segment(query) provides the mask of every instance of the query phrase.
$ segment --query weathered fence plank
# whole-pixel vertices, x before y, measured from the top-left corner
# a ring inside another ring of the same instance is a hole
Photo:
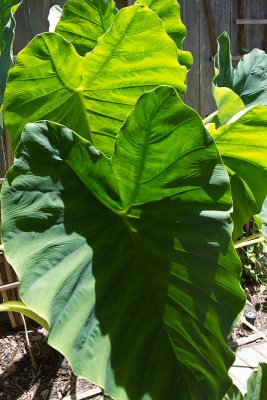
[[[184,101],[189,104],[197,110],[200,110],[200,71],[199,67],[200,61],[200,49],[197,44],[199,40],[200,21],[199,4],[200,0],[195,0],[193,6],[189,8],[183,0],[181,3],[181,14],[183,21],[187,21],[186,25],[187,31],[187,36],[184,42],[184,48],[189,51],[193,54],[193,66],[188,75],[188,89],[184,97]]]

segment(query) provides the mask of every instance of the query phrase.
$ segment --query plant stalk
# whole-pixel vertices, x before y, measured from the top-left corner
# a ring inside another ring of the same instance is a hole
[[[244,239],[246,240],[239,241],[235,243],[234,244],[235,249],[242,248],[240,247],[245,247],[256,243],[263,242],[265,241],[265,237],[261,236],[261,235],[257,237],[254,239],[251,238],[254,236],[256,235],[254,235],[249,238]]]
[[[29,338],[28,333],[26,322],[26,321],[23,314],[21,314],[21,317],[23,322],[25,333],[26,340],[27,346],[29,353],[32,365],[33,368],[36,373],[36,369],[37,370],[35,361],[33,355]]]

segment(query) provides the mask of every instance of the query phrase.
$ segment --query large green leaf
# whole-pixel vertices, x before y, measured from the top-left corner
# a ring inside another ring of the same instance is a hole
[[[114,150],[114,138],[141,93],[160,84],[170,84],[176,87],[181,94],[185,91],[186,68],[179,65],[177,58],[177,49],[174,42],[167,35],[160,19],[150,10],[144,6],[133,6],[121,10],[116,16],[110,30],[105,35],[101,37],[95,50],[84,57],[79,56],[72,45],[59,35],[54,33],[43,34],[37,37],[19,54],[16,65],[11,71],[7,88],[5,102],[5,121],[11,137],[13,148],[18,144],[23,127],[26,123],[42,119],[47,119],[64,124],[92,142],[97,147],[111,155]]]
[[[257,371],[253,372],[248,381],[247,386],[247,392],[243,397],[239,390],[233,385],[232,386],[227,394],[222,400],[266,400],[267,396],[267,364],[261,362],[258,367]]]
[[[147,6],[159,16],[162,21],[169,36],[173,39],[177,46],[179,63],[186,66],[189,70],[191,67],[193,62],[191,53],[183,50],[183,42],[185,38],[187,33],[186,28],[181,19],[180,6],[177,0],[136,0],[134,4],[143,4]]]
[[[112,23],[117,10],[112,0],[69,0],[65,5],[63,9],[63,13],[55,31],[62,35],[74,45],[78,53],[83,56],[88,52],[95,48],[98,38],[107,31]],[[178,50],[178,56],[180,64],[190,68],[192,64],[192,57],[191,53],[183,51],[183,41],[186,35],[186,29],[181,20],[180,11],[180,7],[177,0],[137,0],[134,4],[146,5],[159,16],[165,27],[166,31],[175,42]]]
[[[66,356],[76,374],[81,375],[105,388],[106,393],[119,400],[133,399],[144,400],[221,400],[230,383],[227,371],[234,358],[226,342],[231,325],[244,304],[244,296],[239,284],[240,264],[231,241],[232,227],[230,218],[231,200],[228,177],[213,141],[206,131],[198,114],[179,100],[175,91],[168,87],[161,87],[141,96],[117,138],[114,157],[108,158],[87,141],[65,127],[47,121],[26,125],[17,151],[15,165],[9,172],[3,186],[2,199],[3,238],[6,256],[20,277],[21,285],[20,293],[24,303],[49,322],[51,330],[48,342]]]
[[[258,104],[267,105],[267,55],[263,50],[255,49],[243,57],[238,64],[237,68],[233,69],[230,51],[230,39],[228,34],[224,32],[218,39],[218,53],[215,59],[215,68],[218,70],[214,79],[214,85],[218,87],[227,87],[235,92],[246,106],[250,106]]]
[[[60,20],[56,28],[56,32],[62,35],[74,45],[78,53],[83,56],[90,51],[96,46],[98,38],[104,34],[110,27],[117,12],[115,4],[112,0],[69,0],[64,6]]]
[[[12,47],[14,38],[15,20],[13,14],[21,2],[21,0],[0,0],[0,113],[2,114],[1,106],[2,106],[5,89],[9,70],[13,64],[12,55]],[[2,136],[3,130],[3,125],[4,124],[0,123],[0,137]]]
[[[263,106],[259,105],[243,111],[235,116],[229,123],[214,131],[210,130],[231,178],[231,187],[233,199],[234,210],[233,214],[234,228],[234,239],[242,233],[242,226],[248,221],[251,216],[260,212],[264,200],[267,194],[267,109]]]

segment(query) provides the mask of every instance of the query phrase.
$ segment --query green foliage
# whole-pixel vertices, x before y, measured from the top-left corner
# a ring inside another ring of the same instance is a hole
[[[215,76],[213,82],[213,93],[217,106],[218,111],[207,119],[205,123],[214,122],[218,128],[228,122],[235,114],[241,111],[246,107],[253,106],[258,104],[267,105],[267,55],[263,50],[255,49],[243,57],[238,64],[237,68],[234,69],[232,65],[232,58],[230,50],[230,39],[228,33],[225,32],[218,37],[218,52],[215,58]]]
[[[21,0],[1,0],[0,3],[0,138],[3,131],[3,121],[2,106],[5,88],[9,70],[13,64],[12,55],[12,48],[14,36],[15,20],[13,14],[21,3]]]
[[[113,0],[93,0],[88,2],[77,0],[70,0],[64,5],[63,12],[61,19],[56,28],[56,32],[62,35],[74,45],[78,53],[83,56],[88,52],[94,49],[97,43],[98,38],[106,32],[112,23],[115,16],[118,11]],[[148,6],[152,11],[156,13],[163,23],[167,32],[177,45],[178,56],[180,64],[190,68],[192,64],[192,57],[190,53],[183,51],[183,41],[186,35],[186,29],[181,20],[180,13],[180,7],[177,0],[168,0],[168,5],[166,8],[166,3],[161,0],[137,0],[134,4]]]
[[[48,33],[37,36],[19,55],[15,66],[10,73],[5,100],[5,122],[11,137],[13,148],[17,146],[25,123],[42,119],[46,119],[61,123],[92,142],[95,146],[108,154],[112,154],[114,150],[114,140],[122,124],[141,93],[161,84],[168,84],[173,86],[181,93],[185,91],[186,68],[180,65],[177,60],[177,47],[171,38],[167,35],[160,19],[147,7],[137,5],[123,9],[116,14],[112,25],[106,33],[98,39],[98,44],[92,53],[88,53],[83,57],[79,56],[72,45],[61,36],[55,33]]]
[[[217,87],[227,87],[234,91],[241,99],[246,107],[259,104],[267,105],[267,55],[263,50],[255,49],[250,52],[243,57],[238,64],[237,68],[233,69],[230,51],[230,39],[228,34],[225,31],[218,39],[218,53],[215,62],[215,66],[218,70],[218,74],[215,76],[214,83]]]
[[[262,284],[267,285],[267,260],[266,256],[267,250],[267,246],[265,242],[260,242],[255,244],[248,246],[241,251],[240,257],[243,267],[243,276],[246,280],[254,284]]]
[[[234,208],[232,216],[234,223],[234,227],[233,238],[235,239],[243,233],[243,225],[254,215],[261,211],[262,205],[267,193],[266,178],[267,180],[267,159],[266,155],[267,147],[267,109],[261,105],[246,109],[237,115],[225,125],[217,129],[212,125],[208,128],[213,137],[229,174],[231,182],[231,188]]]
[[[227,135],[227,141],[225,141],[226,136],[217,139],[217,134],[213,134],[214,138],[231,177],[231,183],[234,206],[233,218],[235,227],[234,238],[242,234],[242,225],[248,222],[251,216],[260,213],[261,225],[262,232],[267,236],[267,228],[266,198],[267,193],[265,181],[266,166],[264,160],[265,156],[263,148],[267,139],[266,112],[263,107],[257,109],[253,106],[261,104],[267,107],[267,55],[263,50],[255,49],[246,55],[238,64],[237,69],[233,69],[230,48],[230,37],[225,31],[218,39],[218,52],[215,58],[215,76],[213,82],[213,93],[218,110],[205,120],[210,133],[221,127],[218,131],[223,134],[224,129],[229,133],[229,125],[240,117],[240,122],[245,119],[245,126],[237,125],[238,129],[234,129],[232,133]],[[248,175],[244,168],[245,163],[251,172]],[[233,154],[230,148],[236,148]],[[241,176],[245,173],[245,179]]]
[[[224,69],[220,60],[214,85],[219,111],[209,119],[209,130],[216,142],[216,146],[197,113],[182,102],[179,97],[186,89],[185,80],[190,58],[181,48],[186,31],[180,19],[180,9],[176,1],[145,0],[118,12],[112,1],[104,0],[68,1],[54,33],[39,35],[21,52],[9,78],[5,101],[6,122],[16,154],[15,165],[7,174],[2,193],[3,218],[3,239],[7,257],[21,279],[21,299],[50,325],[49,343],[67,357],[75,373],[83,376],[104,388],[106,393],[119,400],[162,400],[168,395],[169,400],[220,400],[231,383],[227,372],[234,358],[227,345],[227,337],[244,304],[244,295],[239,285],[241,266],[231,240],[238,235],[244,222],[259,209],[265,196],[264,183],[266,179],[266,136],[267,110],[262,106],[246,108],[245,96],[232,90],[235,79],[242,81],[241,68],[237,74],[228,63]],[[222,42],[221,47],[225,58],[230,50]],[[230,87],[219,87],[225,78]],[[234,234],[231,218],[233,210]]]
[[[173,39],[176,44],[178,53],[178,59],[180,64],[186,66],[187,70],[191,68],[193,62],[191,53],[183,50],[183,42],[185,38],[186,34],[186,29],[181,19],[180,12],[180,6],[177,0],[168,0],[168,5],[166,8],[166,3],[161,0],[136,0],[135,4],[143,4],[147,6],[159,16],[163,23],[167,33]]]
[[[50,122],[27,124],[17,150],[15,166],[9,171],[3,187],[3,236],[7,258],[14,267],[20,278],[22,299],[51,325],[49,343],[67,357],[75,373],[83,376],[105,388],[106,393],[117,399],[144,399],[163,400],[168,387],[168,399],[221,399],[230,384],[227,371],[234,358],[226,342],[232,323],[244,305],[244,295],[239,285],[240,264],[231,241],[232,226],[230,220],[231,200],[228,178],[214,144],[196,112],[182,103],[173,88],[161,87],[141,96],[116,139],[114,156],[110,158],[93,147],[91,143],[63,126]]]
[[[227,394],[222,400],[265,400],[267,397],[267,364],[261,362],[258,367],[257,371],[253,372],[248,381],[247,386],[247,393],[243,396],[239,390],[233,385],[232,386]]]
[[[68,0],[64,6],[61,18],[57,26],[55,31],[63,36],[73,44],[77,52],[82,56],[94,49],[97,43],[98,38],[104,34],[109,28],[113,21],[114,17],[118,11],[113,0],[92,0],[90,1]]]
[[[259,285],[260,284],[267,285],[267,245],[262,234],[262,228],[259,224],[260,221],[259,218],[253,217],[243,228],[244,232],[241,239],[237,241],[238,247],[238,253],[242,263],[243,268],[242,279],[244,281]],[[242,243],[245,243],[245,246],[240,247]],[[253,240],[252,244],[249,243]]]

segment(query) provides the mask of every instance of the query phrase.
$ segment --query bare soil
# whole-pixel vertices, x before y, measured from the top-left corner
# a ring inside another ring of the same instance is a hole
[[[28,331],[35,368],[31,360],[26,341],[24,328],[12,330],[7,323],[1,323],[0,330],[0,400],[54,400],[63,399],[67,396],[82,393],[96,387],[84,379],[75,377],[63,356],[49,346],[46,341],[47,333],[43,328],[28,325]],[[100,395],[92,397],[82,397],[88,399],[100,400],[109,398]],[[75,396],[70,399],[76,400]]]
[[[256,328],[266,335],[267,335],[267,291],[266,286],[245,286],[244,289],[247,295],[247,299],[250,304],[246,304],[244,312],[249,311],[256,311],[257,315],[254,324]],[[244,324],[240,321],[236,326],[232,335],[231,340],[235,341],[237,339],[251,335],[254,332]]]

